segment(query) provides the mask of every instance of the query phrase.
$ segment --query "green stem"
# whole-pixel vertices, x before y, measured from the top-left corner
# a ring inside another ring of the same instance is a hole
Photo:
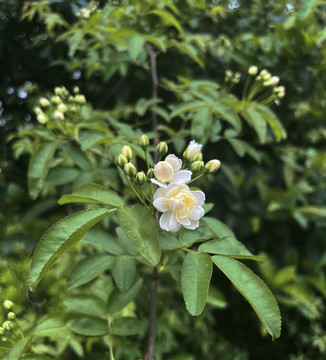
[[[113,348],[113,339],[111,333],[111,319],[109,315],[108,319],[109,335],[109,348],[110,360],[116,360],[114,359]]]
[[[148,207],[144,201],[135,189],[132,184],[128,176],[125,173],[125,177],[129,185],[135,194],[143,204],[144,205],[148,208]]]
[[[187,185],[188,185],[193,182],[197,180],[203,176],[204,174],[205,176],[205,172],[201,173],[200,175],[193,179],[188,182]]]
[[[15,317],[15,322],[18,327],[19,330],[22,337],[23,339],[24,337],[24,335],[23,331],[16,318]]]
[[[147,165],[147,170],[150,168],[149,165],[148,157],[147,150],[148,149],[144,150],[146,163]]]

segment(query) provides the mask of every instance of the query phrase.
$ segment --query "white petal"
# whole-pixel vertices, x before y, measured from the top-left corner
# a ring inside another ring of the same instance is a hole
[[[171,181],[174,175],[174,170],[172,166],[169,162],[165,161],[159,161],[154,167],[154,172],[156,179],[163,183]]]
[[[165,159],[165,161],[169,163],[172,167],[175,173],[178,169],[179,171],[182,165],[182,160],[178,158],[173,154],[169,154]]]
[[[196,191],[191,191],[191,194],[196,198],[197,202],[197,203],[199,206],[203,206],[205,202],[205,195],[202,191],[198,190]]]
[[[202,217],[204,216],[205,212],[203,208],[199,206],[197,206],[197,208],[196,206],[190,215],[189,214],[189,219],[192,220],[198,220]]]
[[[199,221],[191,221],[191,225],[185,225],[183,226],[187,229],[194,230],[199,227]]]
[[[182,225],[184,226],[191,225],[191,223],[190,219],[186,217],[184,218],[177,217],[177,221]]]
[[[165,212],[169,210],[169,200],[168,200],[164,198],[156,198],[158,199],[154,200],[153,204],[158,211],[161,212]]]
[[[163,184],[155,179],[152,178],[151,181],[152,183],[157,185],[162,188],[167,188],[167,185]]]
[[[161,229],[162,229],[166,231],[170,231],[169,222],[170,218],[172,214],[170,211],[166,211],[168,212],[164,212],[161,216],[159,222]]]
[[[169,225],[170,231],[175,232],[179,231],[181,227],[180,223],[177,221],[176,217],[172,212],[171,215],[169,219]]]
[[[154,196],[154,200],[156,200],[158,198],[165,198],[166,196],[166,187],[164,184],[164,187],[160,188],[157,189]]]
[[[191,178],[192,172],[188,170],[181,170],[177,172],[174,175],[173,180],[172,178],[172,183],[181,184],[185,184],[191,180]]]

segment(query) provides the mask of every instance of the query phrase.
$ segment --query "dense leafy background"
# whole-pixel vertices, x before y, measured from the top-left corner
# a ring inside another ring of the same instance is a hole
[[[111,278],[105,275],[77,290],[66,290],[66,277],[71,271],[71,265],[100,253],[119,251],[94,244],[91,237],[61,257],[51,273],[43,280],[35,293],[27,295],[27,273],[32,253],[41,236],[55,222],[82,206],[57,205],[58,198],[87,183],[94,182],[119,190],[122,184],[114,163],[115,157],[125,139],[136,139],[144,132],[151,132],[150,109],[158,112],[161,138],[171,138],[170,148],[179,152],[192,137],[205,144],[204,159],[219,158],[223,165],[219,173],[198,183],[214,206],[210,213],[228,225],[253,254],[263,253],[269,260],[256,264],[245,261],[269,286],[279,302],[283,320],[281,337],[273,342],[261,328],[254,312],[216,268],[213,273],[213,283],[217,292],[200,317],[192,318],[185,312],[180,287],[171,292],[171,275],[178,279],[181,271],[177,255],[167,252],[167,267],[160,277],[157,359],[189,360],[201,357],[226,359],[324,359],[326,350],[325,311],[326,283],[324,269],[326,199],[325,98],[325,7],[317,1],[150,1],[110,2],[100,1],[99,8],[104,10],[84,20],[76,15],[88,2],[82,1],[25,2],[24,13],[20,1],[4,1],[0,3],[1,59],[0,86],[0,166],[1,302],[9,297],[16,305],[16,310],[26,327],[43,321],[49,316],[47,328],[65,321],[55,316],[56,312],[73,309],[83,301],[96,306],[100,315],[101,305],[108,295],[101,292],[102,287],[109,289]],[[33,110],[40,96],[52,96],[54,86],[66,86],[71,93],[76,84],[87,98],[87,105],[80,113],[81,121],[97,123],[97,129],[85,127],[79,143],[60,133],[58,150],[42,183],[37,176],[27,178],[30,159],[44,139],[26,132],[38,126]],[[287,135],[269,129],[265,136],[249,123],[241,119],[242,129],[237,129],[242,93],[250,64],[279,76],[286,89],[285,99],[271,107],[285,128]],[[85,318],[74,322],[76,333],[69,333],[69,341],[62,341],[58,332],[52,331],[51,338],[39,336],[34,346],[38,352],[56,358],[102,359],[109,339],[101,341],[83,336]],[[143,357],[147,333],[137,322],[129,326],[137,335],[114,338],[114,347],[116,359],[137,359]],[[141,295],[123,311],[125,316],[137,315],[143,325],[147,325],[149,282],[127,290],[135,294],[141,289]],[[152,81],[145,41],[151,42],[157,52],[160,103],[151,102]],[[241,73],[240,82],[223,98],[217,84],[223,84],[226,68]],[[123,236],[114,219],[101,225],[123,243]],[[199,99],[213,103],[209,111],[183,106]],[[130,285],[120,276],[117,264],[114,281],[128,289]],[[95,144],[103,138],[121,139],[115,143]],[[71,286],[79,271],[75,269],[67,280]],[[132,194],[125,190],[120,194],[132,201]],[[109,37],[106,26],[118,33]],[[100,332],[103,324],[99,322],[93,333]],[[117,10],[115,16],[109,17],[111,6]],[[116,291],[114,307],[121,302]],[[134,266],[124,257],[125,261],[132,270]]]

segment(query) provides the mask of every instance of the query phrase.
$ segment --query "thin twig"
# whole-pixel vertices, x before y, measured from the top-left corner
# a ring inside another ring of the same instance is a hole
[[[158,270],[155,266],[152,268],[151,281],[150,306],[149,328],[148,341],[148,348],[147,353],[144,359],[147,360],[156,360],[155,352],[155,348],[157,328],[157,302]],[[158,83],[157,64],[156,60],[157,56],[150,43],[146,43],[146,47],[148,51],[150,58],[151,62],[152,88],[152,98],[157,100],[158,94],[158,89],[159,81]],[[157,114],[152,111],[152,115],[151,119],[152,123],[152,128],[153,132],[157,133],[158,123]],[[154,154],[154,163],[158,163],[159,157],[157,150]],[[154,139],[154,143],[156,147],[159,142],[158,136]],[[156,220],[158,225],[159,214],[156,210]]]

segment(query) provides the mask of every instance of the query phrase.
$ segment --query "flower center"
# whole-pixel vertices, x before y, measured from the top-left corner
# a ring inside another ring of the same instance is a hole
[[[195,205],[195,201],[190,192],[188,191],[181,191],[173,197],[178,202],[176,207],[175,209],[175,213],[178,217],[182,218],[188,216],[192,211]]]

